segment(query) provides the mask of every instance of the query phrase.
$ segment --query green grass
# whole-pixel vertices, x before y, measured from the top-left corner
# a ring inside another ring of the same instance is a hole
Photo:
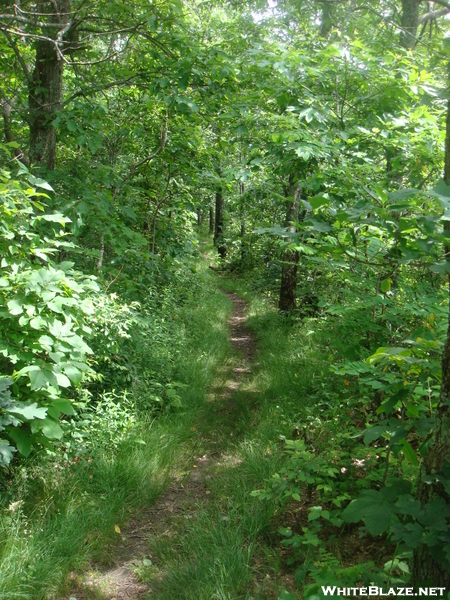
[[[278,458],[270,455],[259,440],[243,440],[228,449],[229,453],[208,481],[210,493],[208,501],[195,512],[192,518],[180,524],[181,534],[177,536],[177,541],[169,544],[162,539],[152,551],[159,564],[163,565],[162,580],[151,596],[163,600],[175,598],[182,600],[195,600],[255,598],[272,598],[280,588],[277,578],[280,572],[277,549],[267,543],[268,535],[274,533],[274,516],[277,508],[274,504],[264,503],[251,496],[251,491],[272,474],[279,464]]]
[[[230,302],[206,281],[201,296],[180,310],[186,341],[184,352],[179,355],[174,366],[177,379],[187,385],[181,391],[183,408],[151,420],[142,415],[124,440],[115,449],[99,447],[89,460],[82,459],[69,465],[54,456],[41,453],[16,468],[2,495],[0,514],[0,597],[4,600],[22,599],[43,600],[62,592],[70,571],[83,571],[90,561],[108,561],[116,540],[115,525],[121,526],[136,510],[151,504],[166,487],[172,476],[185,470],[204,443],[191,429],[205,410],[205,395],[229,351],[226,318],[230,310]]]
[[[173,365],[172,379],[186,384],[181,390],[183,407],[152,420],[141,414],[128,437],[113,450],[99,448],[90,461],[80,460],[68,466],[50,456],[37,456],[18,469],[5,496],[0,513],[0,598],[7,600],[18,599],[41,600],[69,591],[68,576],[70,572],[82,573],[92,561],[107,563],[114,555],[115,544],[119,537],[114,530],[115,525],[121,526],[138,510],[150,505],[166,488],[172,476],[189,472],[194,457],[215,451],[221,455],[208,483],[210,493],[186,519],[182,516],[177,525],[178,535],[172,539],[165,537],[152,541],[151,553],[159,566],[139,569],[143,581],[153,581],[152,597],[162,600],[261,599],[276,600],[284,586],[285,566],[281,564],[278,527],[282,525],[283,506],[253,497],[250,492],[259,488],[279,470],[283,457],[278,451],[280,437],[290,437],[293,423],[311,420],[315,390],[328,363],[326,335],[313,320],[301,323],[284,317],[260,295],[254,294],[242,284],[218,276],[209,269],[209,260],[202,260],[196,269],[202,284],[200,295],[179,310],[179,325],[172,335],[185,336],[186,344]],[[226,322],[232,304],[217,288],[236,292],[249,302],[249,325],[257,342],[257,367],[233,394],[220,399],[221,391],[239,357],[229,344]],[[13,511],[8,510],[9,501],[23,502]],[[208,240],[201,247],[201,253],[212,251]],[[153,582],[159,573],[163,576],[161,581]]]
[[[211,493],[193,517],[178,523],[179,535],[169,543],[165,537],[152,550],[161,569],[162,582],[156,584],[151,596],[161,600],[176,598],[181,600],[240,599],[276,599],[285,585],[283,577],[285,567],[281,564],[278,528],[282,523],[283,506],[273,502],[264,502],[252,496],[251,492],[259,488],[279,470],[283,457],[277,450],[280,436],[289,436],[292,429],[292,422],[308,415],[308,402],[307,393],[315,374],[324,366],[325,356],[319,353],[307,356],[311,345],[308,336],[304,335],[307,324],[297,325],[284,318],[260,296],[252,293],[241,283],[220,278],[217,283],[222,290],[235,291],[249,302],[249,324],[258,343],[257,366],[252,375],[232,397],[234,408],[217,423],[217,406],[212,403],[210,411],[204,414],[204,431],[215,430],[224,459],[207,482]],[[152,581],[155,576],[154,567],[147,572],[147,580]]]

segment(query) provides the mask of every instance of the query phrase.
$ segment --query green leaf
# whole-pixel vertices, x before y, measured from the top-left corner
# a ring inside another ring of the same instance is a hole
[[[418,460],[415,452],[411,445],[406,441],[403,444],[402,450],[405,457],[413,466],[418,466]]]
[[[42,407],[38,407],[38,404],[36,402],[30,405],[16,406],[9,409],[11,413],[20,415],[28,420],[41,419],[45,419],[47,412],[47,408]]]
[[[428,193],[438,199],[440,203],[443,208],[447,208],[450,204],[450,186],[446,185],[443,179],[441,179],[436,187],[429,191]]]
[[[391,290],[392,280],[391,278],[387,278],[381,282],[381,290],[384,294],[385,293]]]
[[[16,299],[11,299],[7,304],[9,311],[10,314],[15,316],[23,313],[22,302]]]
[[[82,373],[79,369],[72,365],[68,364],[68,365],[63,367],[65,375],[75,384],[79,384],[81,382],[82,378]]]
[[[304,222],[304,226],[320,232],[328,232],[332,230],[332,226],[328,223],[327,222],[319,221],[315,219],[308,219],[310,220]]]
[[[44,319],[39,316],[30,320],[29,324],[32,329],[39,330],[43,328],[47,323]]]
[[[392,508],[384,503],[383,495],[373,489],[362,492],[360,498],[351,502],[342,513],[342,517],[344,521],[354,523],[363,520],[367,529],[371,535],[380,535],[387,530],[390,524]]]
[[[321,515],[322,511],[322,506],[314,506],[309,509],[308,520],[309,521],[311,521],[319,519]]]
[[[364,437],[364,443],[366,446],[368,445],[380,437],[385,433],[386,429],[385,427],[381,426],[375,426],[368,428],[365,430]]]
[[[69,400],[62,399],[58,399],[53,401],[51,405],[48,408],[48,413],[51,417],[55,419],[59,419],[61,413],[68,415],[74,415],[75,413],[72,405]]]
[[[0,439],[0,465],[8,467],[13,457],[13,454],[17,451],[14,447],[10,445],[8,441]]]
[[[47,387],[47,384],[57,386],[57,381],[54,373],[47,368],[35,370],[29,372],[29,377],[31,384],[31,390],[38,390]]]
[[[292,530],[287,528],[280,528],[278,531],[279,533],[285,537],[291,537],[293,534]]]
[[[7,432],[9,436],[15,441],[17,448],[22,455],[26,457],[30,455],[32,447],[32,439],[29,432],[23,428],[15,428]]]
[[[45,335],[43,335],[38,340],[41,345],[44,346],[46,350],[51,350],[52,347],[55,342],[55,340],[49,336]]]
[[[61,439],[63,436],[63,431],[60,426],[57,422],[47,417],[42,428],[42,432],[47,438],[52,439]]]
[[[363,520],[367,529],[371,535],[375,536],[383,534],[388,528],[390,524],[392,511],[387,505],[384,504],[380,505],[373,505],[367,512]]]
[[[54,191],[52,187],[44,180],[40,178],[37,178],[32,175],[29,175],[29,180],[30,184],[35,186],[40,187],[49,191]]]
[[[62,373],[54,370],[54,374],[56,378],[57,384],[62,387],[70,387],[71,383],[68,377]]]
[[[450,270],[450,261],[444,261],[446,262],[436,263],[430,266],[430,270],[434,272],[439,273],[443,275],[446,275]]]

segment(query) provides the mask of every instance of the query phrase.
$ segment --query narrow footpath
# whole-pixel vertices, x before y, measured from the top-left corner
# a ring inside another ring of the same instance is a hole
[[[246,324],[247,303],[234,293],[224,292],[233,303],[233,311],[229,319],[230,341],[236,351],[237,358],[229,365],[224,365],[224,377],[219,388],[211,390],[210,401],[217,420],[215,429],[203,432],[204,446],[207,450],[205,454],[195,457],[191,472],[173,482],[169,488],[154,504],[132,520],[120,531],[121,541],[114,551],[114,562],[105,567],[96,564],[90,572],[82,577],[74,577],[74,586],[71,592],[64,600],[141,600],[147,598],[158,598],[158,590],[165,577],[166,565],[159,562],[155,555],[154,548],[164,542],[168,544],[178,535],[186,520],[194,518],[196,513],[215,501],[209,489],[208,483],[220,466],[230,460],[223,442],[223,432],[232,437],[235,404],[234,399],[242,384],[250,377],[255,358],[255,343]],[[151,582],[147,583],[149,569],[154,575]],[[146,578],[139,577],[143,569],[148,573]]]

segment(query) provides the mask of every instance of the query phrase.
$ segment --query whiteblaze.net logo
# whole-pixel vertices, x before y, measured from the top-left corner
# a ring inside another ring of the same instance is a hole
[[[416,591],[414,588],[400,587],[383,588],[378,586],[343,588],[336,586],[322,586],[322,593],[326,596],[342,596],[346,597],[355,596],[375,596],[384,597],[382,596],[405,597],[418,596],[443,597],[446,589],[445,587],[437,587],[419,588]]]

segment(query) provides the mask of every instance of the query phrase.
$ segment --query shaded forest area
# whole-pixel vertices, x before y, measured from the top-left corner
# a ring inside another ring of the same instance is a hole
[[[291,600],[323,596],[322,586],[437,586],[450,592],[450,334],[449,330],[450,130],[449,69],[450,2],[411,0],[131,0],[4,0],[0,5],[0,98],[3,120],[0,148],[0,593],[1,599],[112,598],[80,581],[89,568],[111,562],[124,526],[195,469],[198,456],[216,463],[182,521],[155,536],[132,576],[145,583],[134,598]],[[227,320],[239,301],[227,290],[247,299],[243,347],[230,346]]]

